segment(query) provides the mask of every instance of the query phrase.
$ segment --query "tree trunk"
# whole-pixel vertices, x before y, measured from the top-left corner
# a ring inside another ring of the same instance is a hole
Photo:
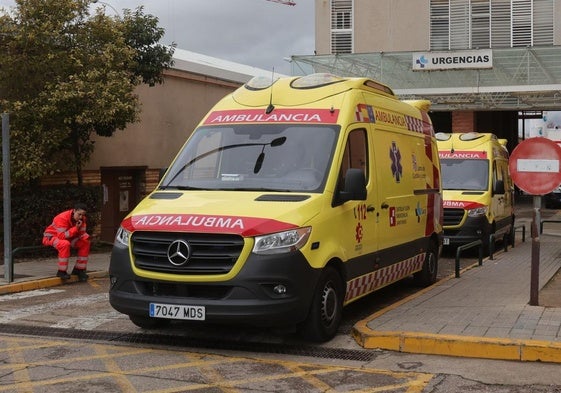
[[[77,186],[82,188],[83,184],[82,168],[81,161],[80,134],[75,124],[72,128],[72,140],[74,157],[75,167],[77,179]]]

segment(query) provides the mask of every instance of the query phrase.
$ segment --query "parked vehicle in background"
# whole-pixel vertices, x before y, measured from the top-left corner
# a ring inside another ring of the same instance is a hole
[[[545,208],[550,209],[557,209],[561,208],[561,186],[560,186],[550,193],[544,195],[543,199]]]
[[[509,171],[509,154],[506,148],[506,140],[498,139],[493,133],[444,133],[440,132],[436,134],[441,164],[444,205],[444,245],[462,245],[479,239],[488,253],[492,234],[496,241],[513,235],[515,218],[514,209],[514,186]]]
[[[327,341],[337,333],[343,306],[394,282],[413,275],[422,286],[436,282],[442,232],[442,208],[439,158],[427,101],[404,102],[397,99],[390,88],[367,78],[342,78],[324,73],[276,80],[256,78],[219,102],[205,117],[178,154],[157,188],[125,218],[118,232],[110,263],[110,304],[140,327],[154,327],[173,319],[273,326],[297,326],[306,338],[316,341]]]

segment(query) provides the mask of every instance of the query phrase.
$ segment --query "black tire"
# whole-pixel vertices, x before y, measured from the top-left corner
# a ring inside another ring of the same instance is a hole
[[[141,328],[148,329],[155,329],[165,327],[169,325],[170,321],[165,319],[147,317],[145,316],[129,315],[129,319],[130,319],[132,323]]]
[[[425,259],[423,265],[422,270],[414,274],[414,278],[415,282],[418,286],[426,287],[432,285],[437,281],[438,267],[438,248],[432,241],[431,244],[426,252]]]
[[[301,334],[305,339],[316,342],[325,342],[330,340],[336,335],[342,318],[342,314],[344,297],[344,287],[342,279],[338,272],[333,267],[325,267],[316,286],[309,313],[301,328]]]
[[[514,247],[515,243],[515,217],[513,214],[512,219],[512,221],[510,229],[508,236],[508,241],[510,246],[513,247]]]
[[[492,246],[494,251],[496,247],[496,243],[497,239],[493,239],[495,240],[492,245],[491,242],[491,235],[496,233],[496,229],[495,224],[494,222],[487,230],[484,230],[484,232],[481,238],[482,244],[482,248],[483,256],[489,256],[490,254],[491,248]]]

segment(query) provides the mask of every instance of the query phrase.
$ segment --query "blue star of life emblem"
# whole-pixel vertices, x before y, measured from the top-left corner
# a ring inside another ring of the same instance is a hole
[[[391,168],[393,176],[397,183],[399,183],[402,177],[403,169],[401,162],[401,155],[399,149],[394,140],[390,149]]]

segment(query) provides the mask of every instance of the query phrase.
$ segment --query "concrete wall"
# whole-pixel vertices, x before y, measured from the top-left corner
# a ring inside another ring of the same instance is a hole
[[[430,30],[429,5],[428,0],[355,0],[354,21],[355,30],[354,37],[354,49],[355,53],[398,51],[420,51],[429,50]]]
[[[84,165],[84,170],[97,170],[101,167],[128,166],[146,166],[150,168],[160,168],[168,166],[184,142],[202,118],[215,103],[223,97],[237,88],[240,84],[177,70],[168,70],[165,74],[165,80],[164,84],[151,87],[144,85],[138,87],[137,91],[141,104],[140,122],[129,125],[125,130],[117,131],[111,138],[95,137],[95,150],[90,161]]]
[[[353,17],[354,35],[354,53],[364,53],[384,51],[419,51],[430,50],[430,29],[429,6],[428,0],[354,0],[354,13]],[[315,26],[317,54],[331,54],[331,16],[329,0],[315,0],[316,26]]]
[[[354,13],[353,17],[354,33],[354,53],[405,51],[428,51],[430,47],[430,13],[429,0],[354,0]],[[315,28],[316,36],[316,48],[317,54],[331,54],[330,42],[331,26],[330,0],[315,0],[316,24]],[[554,45],[561,45],[561,15],[561,0],[554,0]]]
[[[331,23],[330,0],[315,0],[315,46],[316,54],[331,54]]]

